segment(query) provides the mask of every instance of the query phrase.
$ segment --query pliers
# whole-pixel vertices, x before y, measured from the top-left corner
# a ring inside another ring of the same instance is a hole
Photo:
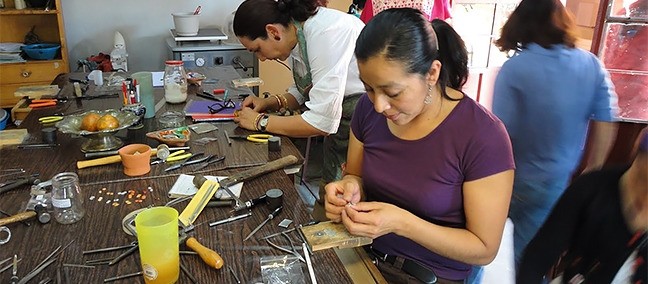
[[[268,143],[268,139],[274,135],[266,134],[251,134],[249,135],[230,135],[229,137],[233,139],[241,139],[246,140],[251,142],[262,143]]]
[[[35,99],[31,100],[28,106],[30,108],[36,108],[43,107],[54,106],[57,104],[58,100],[56,99]]]
[[[172,153],[168,155],[165,159],[161,159],[151,162],[151,165],[153,165],[167,162],[171,162],[185,159],[191,156],[191,153],[188,153],[184,154],[186,150],[180,150]]]
[[[48,124],[52,123],[57,122],[63,119],[63,116],[46,116],[38,119],[41,124]]]
[[[175,165],[169,167],[164,170],[166,172],[178,169],[184,166],[194,164],[201,163],[211,159],[212,155],[207,156],[203,158],[192,160],[194,158],[198,156],[204,155],[204,153],[196,153],[198,154],[193,154],[191,155],[184,161]]]
[[[210,155],[210,156],[194,169],[196,171],[200,170],[208,166],[208,165],[222,161],[225,159],[225,156],[217,157],[213,155]]]

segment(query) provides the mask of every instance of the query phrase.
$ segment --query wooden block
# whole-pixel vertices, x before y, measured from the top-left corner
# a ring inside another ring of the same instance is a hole
[[[11,113],[12,121],[20,120],[24,120],[32,109],[27,106],[26,99],[22,99],[12,108]]]
[[[24,140],[24,139],[28,134],[28,133],[27,129],[11,129],[9,130],[4,130],[0,131],[0,147],[2,147],[6,145],[12,145],[21,144]]]
[[[14,93],[14,97],[28,97],[32,99],[38,99],[44,96],[56,96],[59,91],[58,85],[33,85],[29,86],[23,86],[18,88]]]
[[[357,247],[367,245],[372,243],[372,239],[367,237],[355,236],[351,235],[341,223],[334,223],[329,221],[327,222],[321,222],[314,225],[302,227],[300,229],[308,244],[313,252],[330,248],[341,248],[339,249]]]

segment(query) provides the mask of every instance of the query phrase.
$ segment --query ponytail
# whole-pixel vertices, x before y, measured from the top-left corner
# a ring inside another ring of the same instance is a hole
[[[438,19],[434,19],[431,23],[437,37],[439,54],[438,58],[442,65],[439,82],[443,91],[447,86],[460,91],[466,82],[469,74],[468,65],[468,54],[464,42],[452,27],[445,21]]]

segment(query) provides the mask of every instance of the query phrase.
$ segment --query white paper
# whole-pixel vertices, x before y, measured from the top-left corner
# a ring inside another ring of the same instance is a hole
[[[156,72],[151,72],[152,74],[152,81],[153,87],[162,87],[164,82],[163,81],[164,73],[163,71],[160,71]]]
[[[175,198],[193,195],[199,190],[193,183],[194,176],[192,175],[181,174],[176,181],[172,187],[169,191],[169,198]],[[236,184],[229,187],[230,190],[239,198],[241,193],[243,182],[242,182]],[[214,181],[218,181],[217,182],[226,178],[225,176],[205,176],[206,179]],[[224,193],[223,199],[230,199],[228,194]]]

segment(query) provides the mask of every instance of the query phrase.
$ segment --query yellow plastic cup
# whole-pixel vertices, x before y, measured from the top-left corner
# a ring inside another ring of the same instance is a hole
[[[169,207],[154,207],[143,211],[136,216],[135,220],[135,224],[139,246],[140,257],[145,283],[150,284],[162,284],[175,283],[178,279],[180,270],[179,264],[178,213],[176,209]]]

